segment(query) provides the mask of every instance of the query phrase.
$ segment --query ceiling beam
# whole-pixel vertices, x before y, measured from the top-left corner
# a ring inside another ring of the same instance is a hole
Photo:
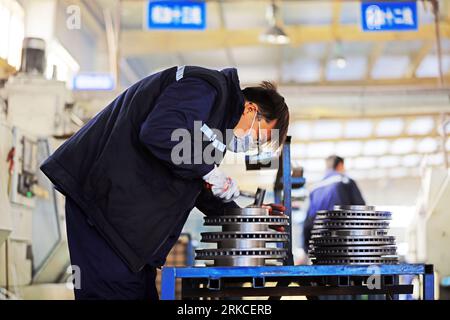
[[[224,44],[230,47],[249,46],[261,46],[259,35],[263,31],[259,28],[237,30],[219,29],[208,29],[204,31],[157,31],[135,30],[123,31],[120,45],[124,56],[137,56],[155,53],[164,53],[209,50],[224,48]],[[291,46],[295,47],[314,42],[335,42],[336,40],[353,42],[364,41],[370,42],[405,41],[418,40],[435,41],[434,25],[423,25],[418,31],[392,32],[378,32],[368,33],[362,31],[360,25],[340,25],[336,27],[331,25],[315,26],[298,25],[296,26],[286,26],[285,30],[291,40]],[[450,38],[450,24],[446,22],[441,22],[441,32],[443,38]]]
[[[125,77],[129,83],[133,84],[135,82],[140,78],[139,76],[126,59],[122,58],[120,61],[120,68],[122,73]]]
[[[434,46],[434,41],[426,40],[422,45],[422,46],[418,52],[413,56],[405,74],[405,78],[414,78],[416,74],[416,72],[423,60],[429,53]]]
[[[280,83],[279,86],[298,88],[319,87],[317,86],[326,87],[336,88],[343,87],[353,87],[376,86],[388,88],[392,88],[394,86],[398,86],[400,90],[402,86],[403,87],[410,87],[415,86],[423,88],[429,87],[430,88],[436,88],[436,83],[437,78],[433,77],[429,77],[425,78],[398,78],[394,79],[390,78],[386,79],[353,80],[341,80],[331,81],[329,80],[323,83],[319,82],[306,82],[302,83],[294,82],[288,82]],[[257,84],[255,83],[243,83],[243,85],[249,86]],[[445,77],[445,81],[450,81],[450,77]],[[445,88],[450,89],[450,85]]]
[[[219,22],[219,27],[221,31],[225,31],[227,27],[226,23],[225,14],[224,4],[224,0],[219,0],[218,6],[219,18],[220,24]],[[237,65],[228,43],[225,38],[224,40],[224,46],[227,59],[230,65],[235,66]]]
[[[328,143],[338,143],[344,141],[349,141],[364,142],[376,140],[383,140],[392,141],[400,139],[405,139],[410,138],[415,139],[432,138],[436,138],[437,140],[440,136],[435,129],[434,131],[428,134],[420,135],[403,134],[392,136],[383,136],[371,135],[367,137],[357,137],[359,138],[347,137],[342,136],[332,139],[316,139],[312,138],[306,139],[293,139],[293,143],[305,144]]]
[[[325,83],[327,79],[326,74],[327,76],[327,70],[328,64],[330,59],[332,59],[334,54],[337,41],[340,41],[337,35],[333,35],[336,41],[327,43],[325,52],[321,60],[320,65],[320,72],[319,79],[320,83]],[[334,0],[332,4],[332,21],[331,25],[333,31],[338,30],[340,23],[340,19],[342,7],[342,3],[338,0]]]
[[[365,79],[367,81],[373,78],[372,77],[373,70],[379,58],[383,52],[385,47],[385,43],[383,42],[379,42],[373,44],[372,50],[368,58]]]

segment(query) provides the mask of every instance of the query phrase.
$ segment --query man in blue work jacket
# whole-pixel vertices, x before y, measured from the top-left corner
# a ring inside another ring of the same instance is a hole
[[[233,200],[239,196],[239,189],[234,179],[223,173],[218,167],[227,149],[234,152],[245,152],[259,144],[262,131],[266,130],[266,142],[282,144],[287,134],[289,114],[285,101],[272,84],[265,82],[258,86],[241,90],[236,69],[212,70],[199,67],[173,67],[145,78],[127,89],[58,149],[42,164],[41,169],[60,192],[66,196],[66,216],[68,240],[71,262],[80,273],[75,288],[75,299],[158,299],[155,283],[156,269],[164,264],[168,253],[176,241],[191,210],[195,207],[207,215],[222,215],[225,207],[237,207]],[[173,152],[181,143],[173,136],[177,130],[190,134],[189,151],[183,150],[181,163]],[[205,158],[206,150],[213,155],[213,162]],[[279,134],[272,136],[273,129]]]
[[[324,210],[332,210],[335,205],[365,205],[365,202],[359,189],[355,181],[348,177],[345,173],[344,159],[336,155],[332,155],[326,159],[327,172],[324,178],[311,189],[310,196],[310,203],[303,229],[304,241],[304,249],[306,253],[308,252],[309,242],[311,235],[311,231],[313,226],[317,211]]]

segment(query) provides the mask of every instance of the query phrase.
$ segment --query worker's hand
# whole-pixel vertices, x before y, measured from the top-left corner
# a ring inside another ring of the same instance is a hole
[[[203,177],[203,179],[208,185],[211,189],[213,195],[219,198],[224,202],[230,202],[234,200],[239,197],[240,193],[239,189],[235,180],[227,176],[217,167],[208,174]]]
[[[261,207],[268,209],[269,211],[269,215],[277,216],[284,215],[284,213],[286,209],[283,205],[279,204],[266,204]],[[270,228],[274,230],[279,232],[283,232],[285,231],[285,227],[283,226],[270,226]]]

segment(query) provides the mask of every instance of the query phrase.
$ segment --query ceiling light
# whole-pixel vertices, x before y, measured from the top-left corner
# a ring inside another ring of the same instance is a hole
[[[342,43],[338,40],[334,48],[335,52],[333,59],[332,57],[332,61],[336,66],[337,68],[342,69],[346,68],[347,64],[347,60],[344,55],[343,52]]]
[[[266,16],[269,26],[267,30],[262,34],[260,36],[260,41],[266,43],[280,45],[289,44],[290,40],[286,33],[284,31],[281,26],[278,25],[277,20],[277,16],[278,8],[276,4],[272,1],[271,5],[267,9]]]
[[[347,65],[347,59],[346,61],[345,57],[339,56],[341,57],[336,57],[334,61],[334,62],[339,69],[344,69]]]
[[[269,27],[264,33],[260,35],[260,41],[263,42],[273,44],[277,44],[281,45],[290,43],[290,40],[286,33],[279,27],[276,25]]]

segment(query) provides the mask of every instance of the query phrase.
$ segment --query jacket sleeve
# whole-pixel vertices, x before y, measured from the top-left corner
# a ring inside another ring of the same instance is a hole
[[[183,79],[168,86],[163,92],[157,100],[153,109],[141,126],[140,131],[140,140],[153,155],[171,168],[172,172],[179,177],[187,179],[194,179],[202,177],[214,169],[214,164],[207,164],[203,161],[194,161],[195,156],[200,158],[205,144],[200,141],[201,148],[194,148],[195,139],[202,139],[203,135],[200,131],[195,133],[194,130],[194,121],[206,122],[214,105],[216,94],[216,89],[203,80],[196,78],[183,78]],[[179,136],[172,142],[172,135],[177,128],[180,133],[188,134],[187,145],[190,149],[186,154],[182,151],[178,154],[189,161],[173,161],[172,152],[176,146],[183,142],[187,143]]]
[[[224,214],[224,209],[235,208],[241,208],[233,201],[228,203],[224,203],[219,199],[213,195],[209,189],[203,188],[202,192],[201,192],[196,201],[195,206],[200,211],[204,214],[208,216],[219,216]]]

